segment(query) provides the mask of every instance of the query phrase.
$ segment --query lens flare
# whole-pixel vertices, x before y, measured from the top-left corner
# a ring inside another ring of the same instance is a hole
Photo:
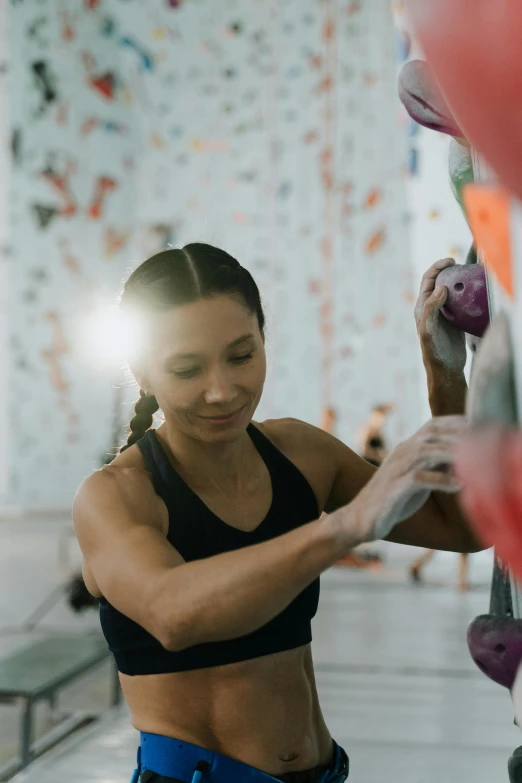
[[[120,365],[132,362],[139,353],[142,331],[137,317],[127,313],[120,312],[116,306],[100,307],[91,312],[82,325],[79,336],[80,351],[83,358],[91,364],[100,368]]]

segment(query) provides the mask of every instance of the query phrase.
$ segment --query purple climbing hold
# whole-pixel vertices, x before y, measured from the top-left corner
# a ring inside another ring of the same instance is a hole
[[[462,265],[456,264],[442,270],[436,279],[436,285],[442,285],[446,287],[448,292],[447,299],[441,310],[442,314],[455,326],[461,330],[477,337],[482,337],[489,324],[490,318],[485,270],[482,264],[470,264]]]
[[[399,97],[411,117],[420,124],[430,129],[458,137],[464,136],[450,110],[442,93],[431,68],[424,60],[411,60],[402,66],[399,76]]]
[[[522,660],[522,620],[506,617],[491,615],[483,615],[476,618],[469,627],[467,636],[468,646],[472,659],[484,674],[497,683],[508,689],[512,688],[519,666]]]

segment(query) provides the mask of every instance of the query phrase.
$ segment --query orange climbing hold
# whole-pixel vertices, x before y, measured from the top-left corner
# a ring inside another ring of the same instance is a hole
[[[379,229],[370,236],[367,241],[365,246],[365,250],[367,254],[373,254],[380,250],[384,243],[386,237],[386,233],[384,229]]]
[[[382,190],[379,188],[375,188],[370,190],[364,200],[364,208],[373,208],[381,201],[382,195]]]
[[[513,269],[510,228],[510,196],[503,188],[473,184],[467,184],[463,191],[464,202],[469,221],[474,237],[484,256],[484,260],[488,269],[492,272],[501,287],[512,298],[514,294]]]

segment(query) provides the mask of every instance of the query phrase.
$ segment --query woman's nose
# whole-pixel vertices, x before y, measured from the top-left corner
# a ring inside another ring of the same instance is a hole
[[[226,402],[231,402],[237,395],[234,385],[228,380],[225,373],[221,372],[214,372],[209,378],[205,393],[205,400],[207,403]]]

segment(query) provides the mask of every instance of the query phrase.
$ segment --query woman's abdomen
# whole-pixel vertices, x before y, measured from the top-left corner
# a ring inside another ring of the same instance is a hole
[[[141,731],[169,736],[183,740],[236,759],[274,775],[311,768],[329,761],[332,743],[319,706],[314,677],[310,645],[297,649],[225,666],[171,674],[130,677],[121,674],[122,686],[130,709],[134,727]]]

